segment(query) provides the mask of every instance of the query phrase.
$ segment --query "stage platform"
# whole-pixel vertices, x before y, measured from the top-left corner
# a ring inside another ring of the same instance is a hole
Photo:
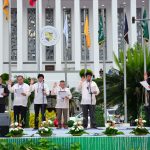
[[[57,129],[53,128],[53,135],[50,137],[43,137],[49,141],[51,141],[59,144],[66,148],[66,150],[69,150],[70,145],[73,143],[79,142],[81,145],[81,149],[84,150],[150,150],[150,133],[149,135],[141,136],[136,136],[129,133],[131,132],[133,127],[127,128],[121,128],[120,126],[119,130],[124,132],[126,134],[122,135],[112,136],[107,136],[102,133],[103,132],[105,128],[93,129],[88,129],[85,131],[89,133],[90,134],[85,134],[81,136],[72,136],[69,134],[66,133],[70,130],[64,129]],[[35,133],[38,131],[33,131],[33,129],[25,129],[24,133],[27,134],[23,137],[19,138],[0,138],[0,141],[6,141],[10,143],[22,144],[23,143],[29,141],[27,140],[31,140],[35,143],[37,143],[42,137]],[[149,129],[150,131],[150,128],[148,128]]]

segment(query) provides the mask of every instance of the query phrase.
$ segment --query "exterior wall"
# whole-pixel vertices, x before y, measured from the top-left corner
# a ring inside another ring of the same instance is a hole
[[[113,52],[118,55],[118,34],[116,29],[118,20],[117,16],[114,16],[114,12],[116,15],[117,8],[120,8],[123,2],[119,0],[98,0],[94,1],[90,0],[77,0],[80,4],[80,9],[85,7],[89,9],[89,26],[91,38],[90,59],[87,64],[88,68],[91,68],[95,73],[97,78],[98,74],[97,69],[101,69],[103,65],[101,60],[100,62],[95,56],[94,51],[97,46],[95,46],[95,40],[94,36],[96,33],[97,24],[96,27],[93,22],[97,22],[92,18],[96,18],[93,12],[97,2],[99,10],[103,4],[106,9],[107,27],[106,25],[107,34],[106,32],[107,42],[107,72],[112,66],[115,67],[113,59]],[[60,0],[61,12],[55,11],[56,5],[60,6],[59,5],[57,0],[50,0],[50,8],[54,8],[54,26],[56,26],[56,16],[58,17],[57,13],[61,13],[61,25],[60,41],[60,45],[61,49],[60,48],[58,52],[58,45],[54,48],[56,61],[50,62],[45,61],[45,47],[40,44],[41,56],[41,71],[45,71],[45,65],[51,64],[57,66],[55,71],[60,71],[64,69],[63,54],[63,7],[71,8],[71,13],[72,19],[71,17],[72,32],[71,30],[72,38],[72,61],[68,61],[68,68],[71,70],[79,71],[80,68],[84,68],[84,62],[81,62],[81,53],[76,53],[76,47],[80,47],[81,43],[77,41],[77,36],[80,35],[75,33],[80,30],[76,30],[75,13],[77,13],[74,7],[75,4],[78,5],[78,2],[75,3],[75,0],[69,1],[71,0]],[[29,8],[28,0],[27,1],[23,0],[12,0],[12,8],[17,8],[17,6],[24,6],[18,10],[24,15],[19,14],[17,15],[18,19],[17,24],[19,27],[17,30],[17,35],[20,36],[18,43],[18,61],[12,64],[12,71],[37,71],[37,65],[36,61],[30,62],[27,57],[28,53],[27,29],[27,8]],[[0,56],[0,73],[8,72],[8,47],[9,49],[8,40],[8,23],[5,19],[3,14],[1,13],[0,20],[1,20],[0,27],[0,37],[1,41],[0,48],[0,52],[3,56]],[[134,45],[137,40],[136,29],[136,23],[134,26],[132,23],[132,16],[136,14],[136,8],[142,8],[141,0],[126,0],[127,5],[126,8],[127,15],[129,28],[129,38],[131,41],[130,46]],[[40,2],[40,15],[41,15],[40,19],[40,27],[45,26],[45,10],[48,6],[48,1],[39,0]],[[147,9],[149,18],[150,18],[150,0],[145,0],[145,8]],[[2,11],[2,4],[0,1],[0,12]],[[97,61],[99,61],[99,66],[95,65]],[[52,76],[53,80],[56,80],[56,76]],[[71,83],[73,79],[69,78],[70,82]],[[80,66],[79,66],[77,62],[80,62]],[[78,49],[78,52],[82,50]],[[61,78],[65,78],[62,75]],[[58,65],[60,61],[60,66]],[[57,59],[56,57],[57,52]],[[149,25],[150,27],[150,22]]]

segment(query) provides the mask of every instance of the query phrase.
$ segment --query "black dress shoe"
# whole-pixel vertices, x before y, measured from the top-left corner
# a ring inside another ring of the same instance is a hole
[[[38,127],[36,127],[32,130],[38,130]]]
[[[92,126],[91,129],[97,129],[97,127],[96,126]]]

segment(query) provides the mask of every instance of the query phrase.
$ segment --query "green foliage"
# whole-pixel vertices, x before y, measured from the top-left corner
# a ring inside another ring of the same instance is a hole
[[[79,74],[81,78],[85,76],[85,69],[81,69],[79,73]],[[87,69],[86,73],[93,73],[92,70],[88,69]]]
[[[142,109],[141,105],[143,105],[144,101],[144,91],[139,82],[143,80],[144,68],[144,57],[143,50],[141,46],[137,44],[133,48],[129,48],[127,51],[127,59],[126,63],[127,73],[127,100],[128,116],[128,120],[134,120],[140,116],[141,114]],[[106,84],[107,98],[107,107],[109,106],[113,106],[117,104],[123,105],[124,101],[124,86],[123,71],[124,59],[124,55],[123,51],[120,51],[120,56],[119,60],[115,54],[114,53],[115,62],[117,66],[119,69],[119,74],[106,75]],[[102,104],[103,102],[103,79],[98,79],[93,80],[97,83],[97,84],[100,89],[101,93],[101,94],[97,96],[97,105]],[[146,49],[147,71],[150,67],[150,53],[146,47]],[[142,116],[143,118],[143,113]]]
[[[3,84],[6,84],[6,81],[10,80],[9,79],[9,74],[5,73],[1,74],[1,75],[3,82]]]
[[[70,120],[68,122],[67,121],[68,127],[72,127],[74,123],[74,121],[72,120]]]
[[[127,61],[126,65],[127,71],[127,96],[128,104],[127,102],[128,112],[128,116],[132,116],[133,119],[137,118],[140,114],[141,112],[140,108],[142,104],[143,106],[144,100],[144,91],[141,85],[140,86],[140,81],[144,80],[143,79],[144,69],[144,51],[141,46],[137,44],[133,48],[129,48],[127,51]],[[120,51],[120,59],[117,58],[115,54],[114,54],[116,65],[118,66],[120,73],[121,76],[123,76],[124,55],[123,51]],[[150,67],[150,53],[148,50],[148,48],[146,48],[146,57],[147,71]]]
[[[144,127],[141,128],[139,127],[136,128],[132,130],[134,131],[130,132],[131,134],[140,135],[144,135],[149,134],[149,131]]]
[[[72,94],[72,99],[69,100],[69,115],[72,116],[74,115],[77,108],[76,100],[80,100],[81,98],[81,94],[78,92],[77,92],[75,88],[71,88],[70,90]]]
[[[113,75],[106,75],[106,83],[107,99],[107,107],[110,106],[111,106],[122,103],[123,101],[123,76],[121,75],[115,74],[111,74]],[[97,97],[97,105],[103,104],[103,79],[101,78],[96,78],[98,79],[94,79],[94,80],[97,84],[100,90],[100,94]]]
[[[44,137],[45,136],[51,136],[52,134],[53,133],[51,128],[49,127],[45,128],[40,128],[38,131],[38,133],[39,135]]]
[[[28,142],[23,143],[20,145],[16,145],[15,143],[1,142],[0,143],[0,149],[3,150],[59,150],[63,148],[58,144],[55,143],[51,141],[49,141],[46,139],[41,139],[37,142],[39,143],[35,143],[31,140],[26,141]]]
[[[103,133],[109,136],[120,135],[125,133],[118,131],[118,129],[113,128],[110,127],[106,128],[106,129]]]
[[[104,112],[102,108],[102,106],[98,106],[97,104],[95,111],[95,115],[96,125],[98,127],[104,127]]]
[[[72,145],[71,143],[71,147],[70,150],[81,150],[81,144],[79,143],[73,143]]]
[[[66,149],[61,145],[43,138],[41,139],[37,142],[32,141],[31,139],[26,142],[25,142],[21,144],[10,143],[3,140],[1,140],[0,145],[0,150],[59,150]],[[72,143],[70,146],[70,150],[81,150],[81,144],[79,143]]]

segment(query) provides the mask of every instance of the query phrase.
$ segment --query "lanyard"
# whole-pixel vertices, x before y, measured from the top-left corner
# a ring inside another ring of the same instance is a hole
[[[44,83],[42,82],[40,87],[39,83],[38,81],[38,83],[37,94],[40,90],[41,92],[43,88],[44,90]]]

